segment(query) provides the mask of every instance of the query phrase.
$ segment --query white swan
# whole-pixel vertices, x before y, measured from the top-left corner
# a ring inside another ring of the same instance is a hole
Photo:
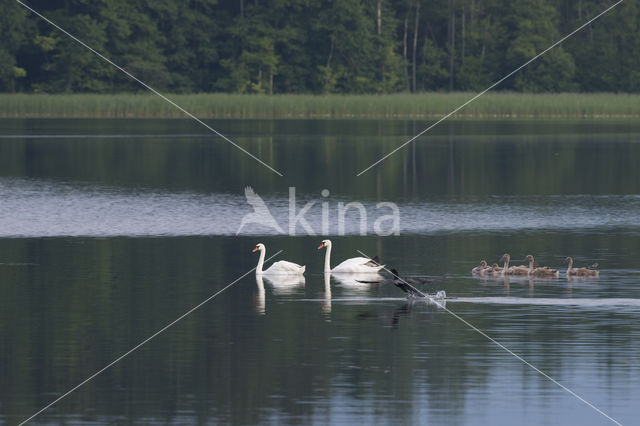
[[[266,250],[265,245],[259,242],[253,250],[253,252],[260,251],[260,255],[256,270],[256,275],[266,274],[281,275],[303,274],[305,271],[305,267],[289,261],[279,261],[275,262],[267,269],[263,271],[263,267]]]
[[[319,249],[326,247],[325,261],[324,266],[324,272],[339,273],[364,273],[366,274],[377,273],[384,268],[384,265],[380,265],[370,259],[363,257],[356,257],[347,259],[332,269],[330,266],[330,258],[332,246],[331,241],[327,239],[322,241],[321,245],[317,248]]]

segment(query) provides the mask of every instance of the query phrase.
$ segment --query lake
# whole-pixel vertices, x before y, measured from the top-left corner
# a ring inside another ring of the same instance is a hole
[[[632,120],[522,120],[448,121],[357,178],[356,174],[431,124],[404,120],[217,120],[209,123],[285,176],[281,177],[190,120],[67,120],[3,119],[0,128],[0,423],[16,424],[24,420],[226,286],[233,285],[35,418],[36,423],[97,424],[129,423],[276,424],[331,424],[365,422],[380,424],[612,424],[608,416],[624,424],[633,424],[640,414],[637,402],[640,380],[640,122]],[[407,299],[392,283],[365,284],[322,274],[324,252],[316,249],[327,235],[333,241],[332,264],[364,253],[409,276],[428,276],[432,281],[419,288],[431,294],[445,290],[446,302]],[[560,279],[477,278],[470,271],[481,259],[495,263],[507,252],[518,265],[531,253],[538,264],[561,268]],[[259,279],[251,272],[259,256],[251,251],[258,242],[265,243],[268,255],[306,265],[305,282]],[[247,203],[247,185],[268,208],[276,224],[241,222],[254,209]],[[577,267],[599,263],[600,278],[566,279],[564,258],[572,255]],[[579,399],[504,349],[514,353],[585,400]]]

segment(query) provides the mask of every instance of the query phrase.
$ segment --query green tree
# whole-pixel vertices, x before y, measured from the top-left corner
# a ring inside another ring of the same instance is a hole
[[[0,91],[7,91],[12,92],[16,91],[16,81],[26,77],[27,72],[23,65],[18,63],[16,55],[27,44],[28,38],[33,36],[33,27],[26,17],[26,11],[18,7],[12,2],[2,2],[0,5]]]
[[[367,8],[364,2],[357,0],[328,1],[317,16],[314,26],[318,33],[317,37],[325,41],[326,62],[317,65],[318,77],[322,82],[323,92],[328,93],[332,92],[349,93],[368,93],[377,91],[376,76],[378,68],[371,58],[380,58],[376,51],[376,43],[374,11]]]
[[[375,9],[371,10],[375,19],[375,46],[376,54],[375,58],[377,63],[377,70],[375,70],[377,83],[376,92],[396,92],[406,88],[405,65],[405,61],[401,53],[402,46],[398,37],[401,21],[393,4],[386,0],[377,0],[375,4]]]
[[[570,49],[575,52],[576,67],[579,71],[574,78],[582,91],[640,92],[640,53],[639,14],[637,1],[628,1],[611,11],[609,16],[598,21],[567,42]],[[578,25],[597,13],[603,8],[601,2],[584,0],[575,4],[567,18],[568,22]]]
[[[455,88],[459,90],[480,91],[504,75],[504,52],[506,48],[507,31],[500,18],[504,13],[504,5],[495,0],[481,1],[466,0],[462,2],[461,15],[461,44],[459,62],[456,67]]]
[[[268,4],[257,3],[243,7],[243,15],[237,16],[227,30],[233,41],[229,57],[222,59],[221,63],[227,74],[218,85],[221,89],[236,91],[242,93],[273,93],[276,88],[276,80],[284,62],[289,61],[289,66],[284,65],[284,71],[291,79],[295,73],[295,63],[300,61],[291,60],[297,56],[304,55],[302,45],[304,41],[304,33],[301,29],[300,23],[287,18],[287,10],[300,18],[301,2],[292,0],[283,0]],[[280,81],[283,86],[288,84],[284,81]],[[303,88],[304,84],[297,87]]]
[[[278,58],[275,52],[275,45],[276,31],[264,18],[264,14],[254,12],[257,7],[247,10],[248,17],[244,16],[236,18],[234,24],[228,28],[230,34],[236,41],[238,47],[231,57],[222,59],[222,64],[229,76],[221,82],[222,88],[241,93],[265,93],[265,87],[263,83],[267,74],[269,75],[269,81],[273,82],[273,75],[277,72]],[[271,92],[273,87],[271,83]]]
[[[507,73],[516,68],[535,56],[560,38],[558,27],[558,11],[549,0],[519,0],[511,3],[511,8],[504,18],[506,26],[511,36],[506,51],[506,59]],[[511,82],[505,82],[506,86],[521,90],[534,92],[570,90],[574,89],[573,79],[575,71],[575,66],[572,56],[564,50],[562,46],[558,46],[519,72]]]
[[[167,0],[147,3],[141,0],[135,0],[131,2],[115,1],[108,1],[103,3],[96,3],[97,12],[105,26],[108,39],[107,47],[117,63],[137,77],[154,88],[163,90],[169,88],[173,81],[166,64],[167,60],[163,47],[167,42],[167,37],[159,28],[162,22],[163,13],[171,13],[174,2]],[[116,81],[116,89],[142,90],[137,84],[119,75]]]
[[[218,29],[218,24],[214,19],[216,12],[217,0],[201,0],[194,2],[181,2],[171,1],[153,2],[149,4],[148,11],[158,33],[162,35],[155,38],[155,44],[158,49],[155,62],[165,68],[167,74],[166,79],[170,89],[177,92],[190,92],[212,89],[211,75],[215,73],[219,59],[216,43],[216,37],[221,38]]]
[[[36,91],[55,92],[70,92],[79,91],[100,92],[108,88],[111,77],[114,73],[114,68],[110,65],[99,59],[90,51],[56,29],[50,29],[44,36],[40,35],[35,37],[35,43],[40,49],[44,59],[41,66],[44,75],[51,73],[51,77],[33,85]],[[85,14],[67,15],[61,9],[50,13],[52,20],[96,50],[103,51],[106,43],[105,25]]]
[[[270,0],[31,0],[30,5],[109,58],[155,88],[175,92],[223,91],[245,93],[387,93],[408,90],[481,90],[516,68],[602,10],[610,3],[600,0],[566,0],[560,3],[549,0],[401,0]],[[38,17],[13,2],[0,3],[0,91],[97,92],[138,91],[142,88]],[[640,91],[640,38],[638,0],[628,0],[503,83],[497,90],[544,91]]]

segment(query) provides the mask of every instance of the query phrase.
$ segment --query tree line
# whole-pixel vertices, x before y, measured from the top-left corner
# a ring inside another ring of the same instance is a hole
[[[301,0],[31,0],[29,5],[151,86],[176,93],[213,92],[252,93],[384,93],[434,91],[480,91],[614,3],[608,0]],[[0,2],[0,91],[54,93],[88,92],[107,93],[139,91],[143,89],[75,41],[12,0]],[[500,85],[500,89],[533,92],[640,92],[640,34],[638,23],[638,0],[628,0]]]

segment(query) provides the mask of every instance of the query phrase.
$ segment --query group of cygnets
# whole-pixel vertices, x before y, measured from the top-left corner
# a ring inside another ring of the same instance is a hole
[[[472,269],[472,274],[483,276],[521,276],[538,277],[555,278],[559,277],[559,273],[558,269],[553,269],[547,266],[541,267],[534,267],[534,256],[528,255],[524,258],[528,265],[509,266],[510,259],[510,255],[505,253],[499,261],[505,264],[501,267],[497,264],[489,266],[485,260],[481,261],[480,265]],[[589,267],[573,268],[573,260],[571,257],[567,257],[564,262],[568,264],[566,275],[568,277],[598,277],[600,272],[596,269],[598,265],[594,264]]]

